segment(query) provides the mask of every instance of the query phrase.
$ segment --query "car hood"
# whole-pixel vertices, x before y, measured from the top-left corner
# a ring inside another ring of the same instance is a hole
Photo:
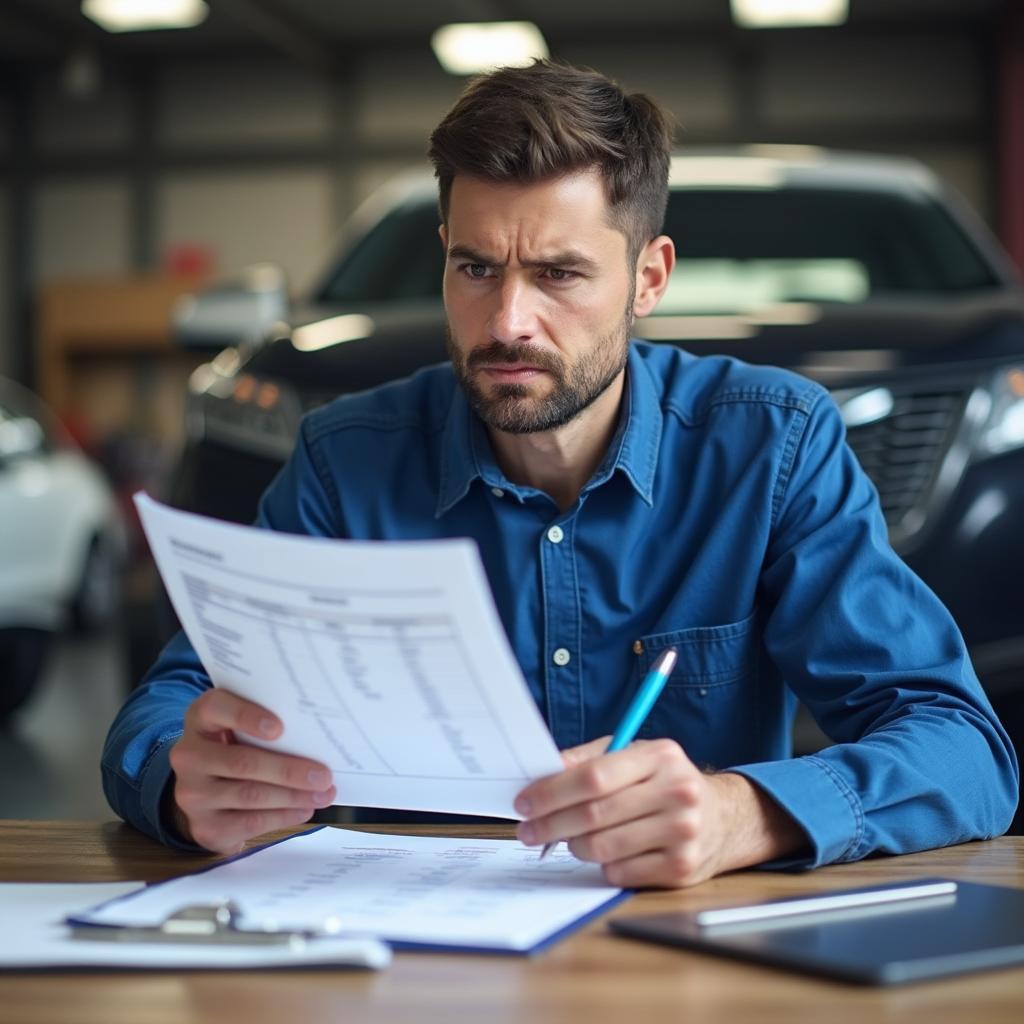
[[[752,362],[786,366],[830,386],[855,384],[860,379],[915,377],[923,371],[970,369],[1003,363],[1015,357],[1024,359],[1024,294],[1002,290],[981,296],[919,300],[876,300],[856,305],[831,304],[772,307],[753,317],[709,318],[707,334],[719,329],[723,334],[735,327],[737,336],[674,338],[686,330],[685,320],[675,332],[671,331],[673,317],[653,318],[651,328],[660,340],[672,340],[695,354],[725,353]],[[700,331],[700,318],[694,318],[695,335]],[[806,322],[792,322],[806,315]]]
[[[769,307],[750,315],[655,316],[637,322],[635,335],[657,342],[675,344],[697,355],[727,354],[752,362],[789,367],[830,387],[855,385],[861,381],[919,376],[922,371],[977,369],[1024,357],[1024,292],[1006,289],[964,298],[931,298],[915,300],[875,300],[856,305],[795,303]],[[249,372],[290,382],[315,402],[330,394],[360,390],[402,377],[446,358],[444,313],[438,302],[400,309],[307,306],[293,311],[291,336],[276,339],[256,351],[245,366]],[[343,336],[356,315],[367,328],[359,336],[306,351],[295,347],[302,328],[336,321]]]

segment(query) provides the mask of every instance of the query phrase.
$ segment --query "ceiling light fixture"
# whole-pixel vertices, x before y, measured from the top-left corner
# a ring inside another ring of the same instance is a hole
[[[433,33],[431,44],[437,59],[446,72],[456,75],[467,75],[488,72],[503,66],[521,67],[530,65],[534,59],[548,57],[548,47],[539,29],[533,22],[513,22],[465,23],[444,25]]]
[[[206,0],[82,0],[81,8],[82,14],[107,31],[112,33],[169,29],[181,29],[195,27],[204,21],[210,12]]]
[[[849,0],[731,0],[732,18],[737,25],[746,28],[783,28],[842,25],[848,18]]]

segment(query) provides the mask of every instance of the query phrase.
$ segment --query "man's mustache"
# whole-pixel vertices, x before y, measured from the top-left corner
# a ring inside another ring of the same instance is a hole
[[[466,362],[468,368],[477,368],[482,365],[525,364],[560,375],[562,371],[562,361],[553,354],[529,345],[509,345],[499,342],[493,342],[482,348],[474,349],[468,356]]]

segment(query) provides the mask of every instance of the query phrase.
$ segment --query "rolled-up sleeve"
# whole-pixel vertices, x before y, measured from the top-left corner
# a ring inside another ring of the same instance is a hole
[[[180,839],[161,815],[163,797],[172,774],[169,758],[170,750],[182,734],[185,712],[195,698],[212,685],[194,650],[183,633],[179,632],[164,649],[151,670],[120,710],[108,733],[101,758],[101,774],[104,791],[111,808],[126,821],[145,833],[173,848],[195,850],[199,848]]]
[[[774,526],[762,576],[765,605],[764,647],[784,679],[835,745],[806,757],[734,768],[772,795],[804,829],[811,843],[807,857],[790,863],[811,867],[831,862],[855,860],[873,852],[902,853],[999,835],[1009,826],[1018,799],[1018,768],[1012,745],[995,716],[970,663],[962,637],[944,605],[892,550],[876,493],[845,442],[843,425],[834,404],[823,395],[805,419],[796,421],[776,489]]]

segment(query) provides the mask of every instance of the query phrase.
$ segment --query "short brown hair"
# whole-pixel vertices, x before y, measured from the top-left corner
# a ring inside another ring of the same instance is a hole
[[[668,118],[655,101],[642,93],[626,94],[615,82],[593,70],[548,60],[538,60],[528,67],[504,68],[472,80],[453,107],[431,135],[428,153],[438,180],[441,219],[447,223],[451,186],[457,174],[498,182],[536,182],[591,167],[599,169],[606,186],[613,224],[625,235],[632,260],[662,229],[668,195],[668,176],[672,134]]]

